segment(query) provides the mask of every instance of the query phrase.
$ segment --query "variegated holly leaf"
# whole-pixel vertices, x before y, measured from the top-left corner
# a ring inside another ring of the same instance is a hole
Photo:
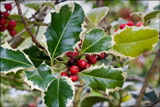
[[[44,94],[45,95],[44,99],[44,103],[49,107],[66,107],[70,106],[70,105],[72,102],[74,94],[74,90],[75,91],[73,87],[74,85],[73,83],[70,79],[66,78],[57,78],[59,79],[54,79],[49,86],[47,90]]]
[[[81,53],[92,53],[104,51],[108,51],[111,47],[111,43],[112,39],[111,37],[104,34],[104,30],[102,29],[94,29],[92,30],[88,33],[85,34],[84,41],[82,45],[82,48]]]
[[[95,8],[90,11],[87,15],[88,20],[89,18],[90,24],[91,22],[94,26],[94,28],[97,28],[99,23],[104,19],[107,14],[109,10],[109,8],[107,7],[98,7],[100,8]]]
[[[24,53],[27,54],[33,63],[35,67],[38,67],[42,62],[46,61],[46,63],[50,63],[50,59],[48,55],[47,57],[46,53],[45,55],[44,52],[40,51],[37,46],[32,46],[29,48],[22,51],[26,52]]]
[[[5,73],[12,72],[10,71],[14,72],[18,71],[18,70],[26,68],[30,68],[33,67],[32,63],[28,60],[27,56],[21,51],[20,50],[16,50],[4,48],[0,46],[0,51],[1,55],[0,60],[0,71]]]
[[[71,8],[67,5],[63,6],[60,10],[59,13],[52,13],[51,23],[49,27],[47,29],[45,34],[46,36],[47,41],[48,49],[52,58],[53,59],[66,52],[66,51],[70,51],[74,50],[73,46],[80,40],[79,35],[82,30],[81,28],[84,20],[84,14],[83,10],[80,5],[75,3],[74,8],[74,9]]]
[[[144,26],[140,27],[126,27],[125,29],[121,30],[120,30],[113,35],[114,36],[114,40],[115,44],[113,45],[113,49],[120,53],[121,54],[127,56],[136,57],[145,52],[152,49],[154,44],[156,44],[158,41],[158,31],[150,28],[149,27],[145,27]]]
[[[28,85],[31,85],[32,88],[37,88],[36,86],[38,86],[38,90],[39,89],[43,89],[43,90],[47,88],[48,84],[54,79],[56,78],[52,75],[52,74],[51,70],[49,66],[43,63],[44,64],[42,64],[37,68],[32,69],[30,70],[26,70],[25,72],[26,78],[28,83],[32,83]],[[29,82],[30,81],[32,82]]]
[[[154,18],[159,14],[160,16],[160,10],[157,10],[150,12],[144,15],[144,20],[146,24],[147,22],[148,21]]]
[[[123,84],[125,79],[124,75],[124,71],[123,73],[122,70],[118,68],[106,67],[103,65],[101,66],[90,67],[90,68],[83,71],[84,72],[79,73],[79,76],[84,80],[86,85],[91,87],[94,90],[99,90],[106,91],[106,93],[113,92],[113,91],[121,88]]]

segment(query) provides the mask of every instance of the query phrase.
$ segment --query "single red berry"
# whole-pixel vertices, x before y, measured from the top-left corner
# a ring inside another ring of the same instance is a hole
[[[139,26],[143,25],[143,22],[138,22],[136,25],[136,27],[141,27]]]
[[[16,31],[14,29],[10,31],[9,32],[12,37],[16,35]]]
[[[78,60],[78,66],[81,68],[85,68],[87,63],[85,62],[87,61],[80,59],[82,60]]]
[[[117,32],[119,30],[117,29],[113,32]]]
[[[91,65],[87,63],[85,68],[89,68],[90,66]]]
[[[78,66],[77,66],[74,65],[70,67],[70,71],[72,74],[76,74],[80,71],[79,70]]]
[[[66,72],[61,72],[61,76],[68,76]]]
[[[3,14],[4,18],[8,18],[9,14],[7,11],[5,12],[3,12]]]
[[[6,24],[7,22],[5,18],[0,18],[0,24],[1,26]]]
[[[134,23],[132,21],[128,21],[127,25],[130,26],[134,26]]]
[[[6,30],[6,26],[1,26],[0,29],[1,33],[2,32]]]
[[[98,54],[98,58],[100,59],[104,59],[106,55],[105,51],[104,53],[103,51],[102,54],[101,52],[99,56]]]
[[[70,76],[72,81],[74,82],[78,80],[78,76],[76,75],[72,75]]]
[[[16,24],[17,23],[13,20],[12,20],[8,22],[8,29],[12,29],[15,28]]]
[[[88,59],[88,62],[91,64],[95,64],[97,61],[97,59],[95,55],[90,55]]]
[[[35,107],[37,106],[33,104],[29,104],[28,107]]]
[[[125,28],[126,24],[121,24],[119,28],[121,29]]]
[[[4,5],[5,9],[8,11],[12,10],[12,4],[10,3],[8,3]]]
[[[75,52],[68,51],[68,53],[67,51],[65,55],[69,57],[74,57],[79,53]]]

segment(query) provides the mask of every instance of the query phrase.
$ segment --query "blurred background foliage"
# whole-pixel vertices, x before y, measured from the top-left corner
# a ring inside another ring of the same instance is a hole
[[[88,87],[88,90],[85,90],[83,97],[88,97],[92,95],[91,97],[86,99],[82,101],[84,105],[89,101],[92,102],[89,106],[101,106],[106,101],[112,100],[113,102],[108,103],[115,103],[122,106],[131,106],[134,104],[145,77],[153,61],[155,54],[159,47],[158,43],[155,48],[151,51],[147,52],[140,56],[134,59],[130,60],[121,58],[117,56],[112,55],[101,61],[99,64],[104,63],[107,65],[111,64],[115,67],[122,67],[126,69],[127,75],[126,82],[124,85],[123,89],[118,92],[111,93],[111,96],[105,99],[103,98],[99,101],[96,100],[100,97],[105,93],[99,92],[92,92]],[[6,75],[1,74],[1,92],[0,99],[1,97],[0,106],[3,107],[10,107],[8,106],[17,107],[34,107],[42,105],[42,100],[40,96],[41,93],[36,90],[31,90],[29,86],[24,82],[24,76],[23,72],[19,71],[16,74],[10,73]],[[134,12],[145,13],[150,11],[148,8],[148,1],[134,0],[103,0],[105,1],[99,0],[86,0],[83,4],[91,3],[91,8],[106,6],[110,8],[109,12],[102,22],[101,22],[99,26],[104,26],[108,25],[113,26],[111,34],[116,28],[116,26],[122,23],[126,23],[128,21],[132,21],[136,23],[142,19],[137,15],[130,15]],[[159,65],[153,69],[156,71],[150,82],[150,83],[142,103],[147,104],[156,101],[160,95],[160,80]],[[10,43],[13,48],[19,48],[23,49],[32,45],[31,39],[26,32],[22,33],[18,38],[13,38],[9,37],[7,32],[1,34],[1,42],[5,41],[12,40]],[[25,0],[25,4],[23,4],[23,8],[27,11],[24,12],[27,20],[29,20],[28,13],[31,17],[39,8],[41,11],[44,9],[44,5],[50,8],[51,12],[54,7],[53,2],[43,2],[39,3],[35,2],[30,3],[29,1]],[[46,25],[39,25],[32,27],[32,32],[38,34],[37,39],[40,41],[46,28]],[[20,22],[20,18],[17,14],[17,10],[8,18],[17,20],[17,26],[16,28],[17,32],[21,32],[24,28],[24,25]],[[152,19],[148,25],[154,28],[159,30],[159,16],[155,17],[157,18]],[[159,10],[160,8],[160,4],[158,4],[152,9]],[[49,19],[44,18],[43,16],[44,20],[40,22],[44,22]],[[36,23],[29,22],[29,25]],[[34,10],[33,12],[29,11],[30,9]],[[1,5],[3,8],[4,1]],[[99,96],[94,98],[93,95]],[[18,44],[17,41],[21,41]]]

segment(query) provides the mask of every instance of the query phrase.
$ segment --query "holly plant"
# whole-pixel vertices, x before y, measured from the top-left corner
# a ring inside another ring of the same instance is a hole
[[[12,49],[7,42],[1,45],[0,49],[1,53],[0,61],[1,65],[1,73],[6,74],[10,72],[16,72],[20,70],[25,74],[24,81],[33,89],[39,90],[42,94],[43,103],[49,107],[54,107],[83,106],[87,105],[89,106],[98,102],[102,102],[107,101],[111,105],[113,105],[112,100],[107,98],[109,96],[114,96],[115,92],[121,90],[126,78],[126,71],[125,73],[126,66],[114,66],[111,59],[109,64],[104,62],[111,56],[115,56],[119,57],[119,61],[131,60],[152,49],[157,43],[159,38],[158,35],[158,31],[148,26],[143,24],[145,20],[135,23],[131,21],[121,24],[118,28],[114,29],[114,26],[109,34],[102,26],[99,26],[99,24],[105,17],[109,11],[109,7],[103,7],[95,8],[89,12],[90,13],[85,14],[83,8],[79,4],[75,3],[66,4],[58,8],[55,12],[51,13],[51,22],[47,28],[43,38],[43,43],[40,44],[45,48],[41,48],[37,44],[33,45],[29,48],[23,50],[17,49]],[[86,91],[87,90],[94,92],[92,95],[85,95]],[[99,93],[104,93],[107,97],[103,96]],[[90,101],[91,96],[98,100],[91,99]]]

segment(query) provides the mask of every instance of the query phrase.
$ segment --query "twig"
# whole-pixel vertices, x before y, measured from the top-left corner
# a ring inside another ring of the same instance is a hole
[[[139,94],[136,102],[135,107],[139,107],[141,103],[141,101],[143,97],[146,90],[147,85],[148,86],[150,78],[151,78],[154,72],[154,70],[153,70],[156,65],[157,65],[159,58],[160,52],[160,48],[157,52],[157,53],[151,67],[150,68],[148,73],[144,81],[143,85]]]
[[[126,81],[135,81],[144,82],[144,79],[140,77],[136,76],[131,76],[127,77]],[[153,88],[153,87],[150,83],[148,86],[149,88]]]
[[[158,103],[160,102],[160,99],[158,99],[158,100],[149,105],[148,107],[152,107]]]
[[[35,37],[32,33],[29,27],[28,26],[27,22],[24,17],[21,10],[20,3],[19,4],[18,0],[15,0],[16,6],[17,4],[18,13],[20,16],[24,24],[27,31],[30,35],[32,39],[32,40],[36,45],[38,47],[45,51],[47,54],[47,50],[37,41]]]

